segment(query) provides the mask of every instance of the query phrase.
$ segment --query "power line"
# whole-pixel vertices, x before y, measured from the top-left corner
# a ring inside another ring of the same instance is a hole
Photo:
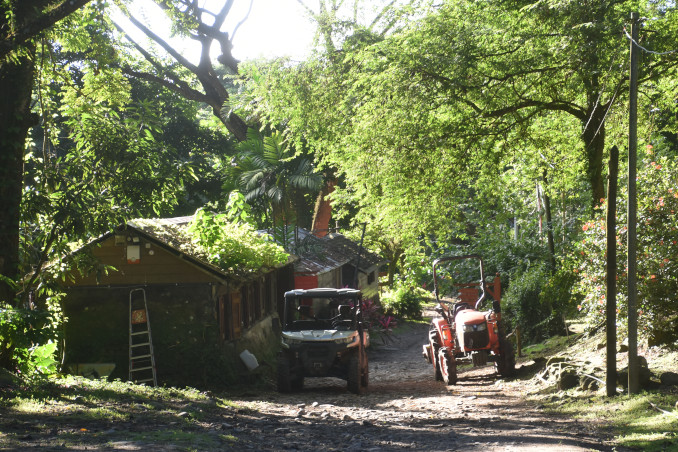
[[[667,55],[671,54],[678,53],[678,49],[662,52],[660,52],[652,51],[640,45],[637,41],[633,39],[631,35],[627,32],[626,27],[623,27],[624,34],[626,35],[627,39],[629,39],[636,46],[640,49],[647,53],[663,56],[661,55]]]

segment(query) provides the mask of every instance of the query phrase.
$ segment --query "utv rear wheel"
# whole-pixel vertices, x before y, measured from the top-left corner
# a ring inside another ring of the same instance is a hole
[[[456,362],[453,356],[450,356],[446,349],[440,349],[438,356],[439,366],[443,381],[448,385],[452,385],[456,384],[457,380],[457,375]]]
[[[300,376],[295,378],[291,380],[291,387],[292,391],[301,391],[303,388],[304,383],[304,379],[303,375]]]
[[[348,372],[348,390],[355,394],[360,394],[362,389],[361,361],[360,352],[354,352],[349,359]]]
[[[291,369],[290,360],[283,354],[279,354],[277,361],[277,388],[278,392],[285,393],[291,392],[292,388],[292,384],[290,372],[291,372],[290,367]]]
[[[504,337],[499,339],[499,353],[495,365],[496,370],[501,377],[508,377],[514,375],[515,371],[515,358],[513,348],[511,342]]]

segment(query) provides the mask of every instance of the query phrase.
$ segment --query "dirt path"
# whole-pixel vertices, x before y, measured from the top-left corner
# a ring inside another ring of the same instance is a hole
[[[427,335],[427,324],[409,324],[397,338],[387,344],[373,343],[369,350],[370,366],[370,386],[365,394],[357,396],[348,392],[344,381],[337,379],[307,379],[301,393],[281,394],[274,391],[216,394],[192,402],[161,398],[119,400],[120,396],[100,394],[97,403],[91,404],[87,395],[63,387],[57,398],[68,403],[49,405],[33,412],[29,403],[22,410],[6,411],[0,405],[0,450],[38,450],[193,451],[242,450],[265,451],[452,451],[456,450],[511,451],[561,451],[614,450],[600,438],[602,430],[591,423],[581,423],[547,414],[535,403],[527,402],[524,397],[534,383],[526,377],[506,381],[498,380],[492,366],[461,371],[457,385],[448,387],[434,379],[432,368],[421,357],[421,347]]]
[[[447,387],[441,382],[434,381],[432,369],[422,358],[421,347],[426,337],[427,325],[418,324],[387,345],[372,347],[370,353],[370,385],[367,394],[356,396],[347,392],[344,381],[333,379],[307,379],[303,391],[290,396],[273,392],[250,398],[245,396],[238,401],[252,408],[251,414],[235,415],[232,420],[241,447],[254,450],[381,451],[415,450],[422,451],[475,450],[494,451],[556,450],[560,451],[613,450],[611,446],[605,444],[592,426],[546,414],[537,406],[522,399],[531,382],[518,379],[511,381],[498,380],[492,366],[461,371],[458,385]]]

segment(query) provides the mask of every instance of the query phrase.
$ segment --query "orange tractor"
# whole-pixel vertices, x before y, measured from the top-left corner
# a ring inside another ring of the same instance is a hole
[[[430,326],[428,343],[423,346],[423,355],[426,361],[433,365],[436,380],[443,380],[448,386],[457,383],[457,363],[470,362],[475,366],[483,366],[492,361],[499,375],[504,377],[512,375],[515,370],[515,360],[512,345],[506,337],[501,322],[500,285],[498,276],[490,287],[486,282],[482,258],[476,254],[438,258],[433,263],[434,290],[437,302],[436,311],[440,316],[433,319]],[[459,291],[459,296],[454,302],[440,299],[437,272],[439,264],[451,261],[474,260],[479,261],[480,281],[456,285]],[[488,311],[480,311],[484,306],[490,304],[487,294],[493,297]]]

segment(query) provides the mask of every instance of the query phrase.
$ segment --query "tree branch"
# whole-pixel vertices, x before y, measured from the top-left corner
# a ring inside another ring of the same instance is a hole
[[[182,81],[176,83],[165,78],[152,74],[134,70],[127,66],[120,69],[123,73],[136,78],[156,83],[179,94],[186,99],[211,104],[211,100],[208,96],[201,92],[189,87],[188,84]]]
[[[555,101],[547,102],[535,100],[525,100],[509,106],[484,113],[483,116],[489,118],[503,116],[530,107],[536,107],[541,110],[564,111],[582,120],[586,119],[586,113],[578,106],[569,102]]]
[[[28,41],[52,26],[61,20],[84,6],[93,0],[62,0],[60,4],[52,7],[52,2],[46,0],[43,5],[47,12],[39,15],[33,20],[21,26],[15,33],[4,36],[0,42],[0,60],[2,60],[10,53],[16,50]]]
[[[193,72],[197,71],[197,67],[191,63],[186,59],[165,41],[139,21],[126,10],[125,13],[130,21],[147,36],[157,43],[159,45],[180,64]]]

